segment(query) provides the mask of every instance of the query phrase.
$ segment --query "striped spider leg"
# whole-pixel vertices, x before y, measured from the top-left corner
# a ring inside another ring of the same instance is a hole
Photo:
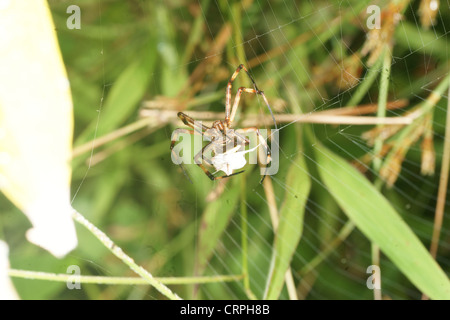
[[[203,155],[212,152],[216,155],[221,154],[226,154],[226,150],[232,142],[236,145],[243,146],[248,145],[249,141],[240,135],[234,134],[234,130],[230,129],[225,136],[221,130],[213,126],[211,128],[201,124],[182,112],[178,112],[178,117],[188,126],[195,130],[179,128],[175,130],[173,134],[170,148],[174,158],[175,158],[185,174],[191,182],[192,182],[187,173],[178,156],[173,149],[177,141],[180,134],[200,134],[202,137],[210,142],[201,149],[194,157],[194,161],[204,172],[211,180],[216,180],[226,178],[244,172],[229,173],[222,176],[216,176],[203,165],[203,161],[209,166],[214,167],[213,160]]]
[[[175,129],[171,143],[171,150],[176,160],[178,158],[173,149],[179,134],[184,133],[202,135],[204,140],[210,141],[194,157],[195,162],[211,180],[216,180],[226,178],[243,172],[244,171],[234,172],[234,170],[241,169],[246,163],[244,155],[252,150],[245,151],[245,146],[249,145],[249,140],[243,136],[247,133],[254,132],[257,136],[259,141],[258,145],[262,145],[266,153],[266,163],[271,162],[271,153],[266,141],[261,134],[258,128],[254,127],[238,129],[235,130],[231,128],[238,108],[241,96],[243,92],[261,95],[273,118],[275,127],[277,127],[272,111],[263,91],[259,90],[254,80],[246,68],[241,64],[233,74],[228,82],[226,91],[225,112],[225,120],[216,120],[210,128],[198,122],[180,111],[177,116],[188,126],[194,130],[182,129]],[[240,87],[237,92],[232,106],[231,104],[231,94],[232,84],[241,70],[245,71],[253,84],[253,88]],[[205,167],[204,163],[208,166],[217,169],[213,173]],[[223,171],[226,175],[214,176],[218,171]],[[180,161],[178,162],[186,176],[188,176]],[[212,157],[204,156],[210,154]],[[261,183],[265,177],[264,174]]]

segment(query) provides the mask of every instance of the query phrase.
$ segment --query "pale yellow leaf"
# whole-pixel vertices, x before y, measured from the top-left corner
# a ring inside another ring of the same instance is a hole
[[[69,187],[71,175],[70,162],[73,126],[72,103],[69,83],[60,52],[50,12],[46,1],[40,0],[0,0],[0,188],[9,199],[27,215],[33,226],[27,233],[28,240],[48,250],[56,256],[63,256],[77,245],[77,240],[74,225],[71,218],[70,191]]]

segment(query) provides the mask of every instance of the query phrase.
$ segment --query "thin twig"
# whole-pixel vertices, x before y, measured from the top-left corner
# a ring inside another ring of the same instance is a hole
[[[386,115],[387,100],[389,85],[389,81],[391,65],[391,54],[387,46],[386,47],[382,58],[383,62],[380,79],[380,87],[378,101],[377,118],[384,118]],[[374,146],[374,155],[373,164],[375,172],[379,172],[382,162],[378,155],[380,154],[383,144],[383,140],[380,136],[375,139]],[[377,126],[382,128],[382,123]]]
[[[450,77],[450,72],[433,90],[424,101],[412,109],[413,111],[406,116],[413,118],[414,120],[414,125],[407,126],[397,133],[392,140],[392,147],[387,155],[386,155],[381,168],[381,171],[386,170],[391,170],[389,167],[391,163],[399,153],[404,152],[405,145],[411,145],[413,140],[417,139],[419,134],[418,129],[419,127],[423,132],[423,124],[419,123],[424,121],[424,117],[431,112],[442,97],[449,85]],[[393,180],[387,184],[393,184]],[[375,182],[375,186],[379,184],[379,182]]]
[[[441,169],[440,178],[437,201],[435,213],[434,224],[431,244],[430,248],[430,252],[434,259],[436,258],[438,249],[439,241],[442,225],[443,220],[446,197],[448,182],[449,167],[450,159],[450,85],[449,87],[449,92],[447,104],[446,127],[445,133],[444,148],[443,152]]]
[[[267,201],[267,206],[268,204],[272,225],[275,234],[278,227],[279,221],[279,215],[276,204],[274,195],[274,191],[270,176],[267,176],[263,182],[263,186]],[[291,268],[290,266],[285,273],[285,281],[289,296],[291,300],[298,300],[298,298]]]
[[[152,124],[156,125],[157,123],[151,118],[142,118],[137,121],[130,124],[114,131],[101,137],[74,148],[72,154],[72,159],[84,153],[89,152],[93,149],[97,148],[100,146],[133,132],[148,126]]]
[[[162,283],[154,278],[148,271],[141,267],[136,264],[133,259],[123,252],[123,250],[114,243],[105,233],[100,230],[75,210],[72,215],[74,220],[81,224],[87,229],[108,249],[116,256],[131,268],[135,272],[148,282],[148,283],[154,287],[162,294],[168,298],[172,300],[181,300],[181,298]]]
[[[267,205],[269,209],[269,212],[273,228],[277,230],[278,224],[278,212],[275,198],[274,193],[274,191],[271,179],[269,175],[263,182],[263,186],[265,194],[267,201]]]
[[[441,169],[440,176],[435,214],[433,228],[432,238],[430,246],[430,253],[433,258],[436,259],[439,245],[439,241],[441,232],[444,214],[445,205],[448,182],[449,167],[450,157],[450,76],[444,81],[447,81],[448,91],[447,111],[446,118],[446,125]],[[422,300],[427,300],[430,298],[426,295],[422,293]]]
[[[44,272],[24,270],[11,269],[7,271],[10,277],[30,279],[33,280],[43,280],[61,282],[70,282],[75,280],[80,283],[89,284],[127,285],[149,285],[148,280],[140,277],[119,277],[97,276],[92,276],[68,274],[60,274]],[[184,285],[198,283],[204,283],[227,282],[238,281],[242,279],[244,275],[219,275],[215,276],[191,277],[156,277],[153,279],[163,284]]]
[[[386,45],[381,59],[383,60],[382,68],[380,78],[380,87],[378,101],[377,118],[384,118],[386,114],[388,94],[392,57],[389,47]],[[382,160],[379,156],[381,153],[383,146],[383,140],[381,136],[377,136],[374,142],[374,152],[373,166],[375,172],[380,172]],[[377,243],[373,242],[371,244],[371,249],[372,265],[380,266],[380,249]],[[381,283],[381,275],[378,273],[374,275],[379,289],[373,288],[374,300],[382,300]],[[383,180],[379,179],[375,181],[375,187],[381,189]],[[382,128],[382,124],[378,124],[378,128]]]
[[[159,126],[154,127],[144,128],[143,130],[135,132],[131,134],[127,137],[108,147],[107,147],[99,152],[94,154],[87,160],[92,167],[103,161],[112,155],[140,140],[146,136],[150,134],[159,128]]]
[[[335,124],[364,125],[375,125],[379,124],[392,125],[406,125],[412,123],[414,119],[414,116],[392,117],[384,117],[352,116],[356,114],[359,115],[376,112],[376,105],[366,105],[359,107],[349,107],[315,112],[307,114],[279,114],[274,116],[277,123],[312,123]],[[142,109],[140,114],[142,117],[156,119],[160,123],[163,121],[178,123],[178,118],[176,112],[169,110]],[[273,122],[271,115],[262,116],[254,114],[248,114],[242,122],[242,126],[259,126],[263,125],[270,126]],[[195,119],[203,122],[207,125],[211,122],[225,117],[224,113],[196,111],[189,111],[188,114]],[[387,109],[393,109],[402,107],[407,104],[404,99],[400,101],[392,102],[387,104]]]
[[[328,110],[307,114],[282,114],[275,117],[277,123],[289,123],[293,122],[304,123],[354,124],[364,125],[381,123],[386,124],[408,124],[412,121],[406,117],[384,118],[385,120],[373,117],[343,117],[346,115],[361,115],[376,112],[376,105],[370,104],[356,107],[348,107]],[[92,150],[150,125],[155,129],[160,127],[167,123],[178,121],[177,115],[174,110],[160,110],[157,102],[147,101],[144,105],[140,113],[142,118],[130,124],[94,140],[74,148],[72,154],[72,159]],[[272,123],[272,116],[247,115],[242,125],[246,126],[269,125]],[[190,116],[200,121],[211,121],[224,118],[224,113],[189,111]],[[394,109],[401,108],[407,105],[407,100],[400,100],[387,103],[387,109]],[[206,102],[199,98],[191,101],[187,102],[187,106],[191,106]],[[204,100],[208,101],[217,99],[217,95],[207,95]],[[185,102],[178,102],[183,105]],[[177,104],[177,102],[172,101],[172,103]]]

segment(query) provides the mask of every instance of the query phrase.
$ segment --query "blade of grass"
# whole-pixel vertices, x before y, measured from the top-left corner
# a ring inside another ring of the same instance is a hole
[[[279,223],[278,210],[276,204],[274,193],[273,185],[270,176],[265,178],[263,185],[268,206],[273,229],[276,232]],[[290,266],[285,275],[285,281],[289,296],[290,300],[299,300],[296,292],[294,280]]]
[[[199,11],[191,28],[189,37],[185,46],[184,52],[181,61],[181,65],[188,64],[189,60],[194,52],[195,46],[199,44],[202,39],[203,33],[203,29],[205,21],[205,14],[208,10],[210,2],[210,0],[203,0],[199,5]]]
[[[146,279],[138,277],[120,277],[98,276],[93,276],[66,274],[60,274],[36,271],[11,269],[7,271],[10,277],[21,278],[36,280],[41,280],[61,282],[71,282],[76,279],[79,283],[89,284],[87,283],[114,285],[150,285]],[[242,279],[243,275],[215,275],[217,276],[197,277],[154,277],[155,281],[158,281],[163,284],[170,284],[174,285],[200,283],[229,282],[238,281]]]
[[[234,42],[237,45],[233,48],[236,50],[236,57],[240,63],[246,63],[247,59],[246,60],[246,55],[244,49],[244,41],[242,31],[242,14],[243,4],[240,2],[236,2],[231,5],[230,10],[230,22],[232,26]]]
[[[244,277],[243,281],[245,290],[248,297],[253,300],[256,300],[256,296],[252,291],[250,285],[250,279],[248,269],[248,216],[246,198],[247,185],[246,181],[247,178],[245,173],[242,173],[240,179],[241,196],[240,199],[241,221],[241,236],[242,258],[242,273]]]
[[[383,252],[415,286],[433,299],[450,299],[450,282],[446,275],[414,233],[386,199],[382,195],[365,177],[343,159],[339,157],[324,147],[317,144],[315,151],[320,176],[331,194],[336,200],[342,209],[358,228],[369,240],[378,245]]]
[[[103,136],[99,137],[92,141],[83,144],[73,149],[72,158],[75,158],[85,153],[89,152],[93,149],[95,149],[107,143],[111,142],[131,133],[141,129],[148,126],[156,126],[154,119],[149,118],[145,118],[132,123],[109,133]]]
[[[389,81],[391,66],[391,54],[388,47],[386,47],[383,54],[380,57],[383,62],[380,79],[380,86],[378,103],[377,116],[378,118],[382,118],[386,116],[386,108],[388,92],[389,85]],[[373,165],[375,172],[379,172],[382,162],[379,155],[383,146],[383,141],[381,137],[376,137],[374,145],[374,154]],[[376,126],[379,128],[384,125],[380,124]]]
[[[377,117],[381,118],[386,116],[386,107],[388,95],[390,73],[391,69],[392,56],[388,46],[386,46],[383,53],[380,58],[383,62],[380,78],[380,85],[378,101]],[[379,156],[383,147],[383,140],[381,136],[378,136],[375,140],[373,153],[374,153],[373,165],[375,173],[380,171],[382,160]],[[380,266],[380,248],[376,243],[372,243],[371,246],[372,264],[375,265]],[[382,300],[381,285],[381,276],[378,272],[375,276],[378,286],[373,289],[374,297],[375,300]],[[381,178],[375,181],[375,187],[380,190],[383,182]],[[376,126],[382,128],[382,123]]]
[[[433,231],[431,244],[430,248],[430,252],[433,257],[436,258],[438,249],[440,235],[443,221],[446,198],[448,182],[449,167],[450,157],[450,87],[448,93],[445,135],[441,169],[439,185],[437,202],[435,211],[435,215]]]
[[[230,188],[219,198],[208,204],[201,218],[198,237],[198,244],[195,267],[195,275],[198,276],[203,274],[218,242],[229,222],[236,208],[241,190],[237,187]]]
[[[136,61],[127,67],[113,84],[111,89],[107,96],[106,101],[102,109],[101,117],[99,122],[93,121],[84,132],[79,135],[74,145],[79,145],[93,136],[98,125],[98,131],[94,134],[97,136],[102,136],[111,131],[126,121],[126,120],[135,110],[135,108],[141,100],[147,88],[156,60],[156,56],[152,53],[152,47],[157,45],[150,42],[138,57],[136,57]]]
[[[311,187],[311,183],[305,161],[301,152],[292,163],[287,175],[286,186],[286,192],[284,201],[280,211],[280,215],[278,227],[276,231],[270,268],[264,296],[265,299],[277,299],[281,293],[284,283],[286,273],[290,266],[291,261],[301,237],[303,229],[303,221],[305,206],[309,193]]]
[[[405,20],[396,29],[395,33],[396,45],[405,48],[410,52],[414,52],[418,51],[424,54],[428,54],[434,56],[442,61],[448,61],[448,44],[446,34],[437,34],[436,31],[426,30],[419,28],[414,24],[409,21]]]
[[[348,106],[357,106],[366,94],[375,80],[380,71],[380,69],[383,59],[381,55],[367,72],[362,81],[357,87],[355,91],[350,99],[347,103]]]
[[[174,14],[164,3],[158,1],[154,11],[155,26],[158,30],[157,35],[157,44],[156,48],[158,53],[158,58],[160,73],[158,81],[161,86],[161,92],[164,96],[175,97],[180,91],[188,79],[186,66],[180,66],[181,60],[181,55],[177,45],[177,34]]]
[[[172,300],[181,300],[181,298],[162,283],[154,278],[148,271],[141,267],[136,264],[134,260],[130,257],[108,237],[105,233],[100,230],[86,219],[86,218],[76,211],[72,212],[73,219],[82,225],[87,229],[109,250],[117,257],[121,260],[127,265],[136,273],[144,279],[162,294],[168,298]]]
[[[406,127],[395,135],[392,140],[393,141],[393,146],[389,153],[385,158],[382,165],[382,168],[389,165],[389,164],[398,152],[404,147],[406,139],[414,135],[414,131],[417,130],[417,126],[420,125],[419,121],[423,121],[423,117],[427,114],[432,111],[444,94],[445,90],[449,87],[450,81],[450,74],[448,74],[433,90],[426,99],[426,100],[421,103],[420,104],[416,111],[412,112],[409,116],[410,118],[414,119],[414,122]]]
[[[435,212],[432,237],[430,248],[430,253],[435,260],[436,258],[439,245],[439,240],[441,232],[443,222],[446,197],[448,183],[448,179],[450,158],[450,89],[449,87],[447,106],[446,123],[444,143],[444,148],[442,158],[441,173],[440,171],[439,185],[437,198]],[[424,294],[422,297],[423,300],[427,300],[429,298]]]
[[[298,273],[303,277],[315,269],[345,240],[350,234],[354,230],[355,224],[350,220],[345,223],[345,224],[341,229],[336,237],[322,250],[312,259],[303,267],[302,267]]]

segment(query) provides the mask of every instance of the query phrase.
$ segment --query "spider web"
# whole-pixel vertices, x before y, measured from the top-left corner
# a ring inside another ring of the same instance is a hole
[[[315,79],[297,46],[292,46],[291,41],[295,36],[291,30],[296,29],[312,33],[318,54],[330,58],[343,74],[347,72],[329,45],[334,42],[341,44],[341,53],[354,54],[361,46],[349,46],[344,40],[348,31],[345,18],[339,25],[339,31],[324,43],[316,27],[321,24],[331,29],[331,19],[344,15],[343,10],[354,10],[357,2],[345,1],[309,3],[310,12],[303,13],[298,2],[285,0],[276,2],[266,1],[256,1],[248,7],[241,7],[241,18],[234,15],[230,2],[211,2],[207,11],[203,9],[204,2],[193,1],[201,10],[206,28],[201,36],[215,40],[217,25],[227,23],[225,11],[230,10],[232,22],[241,19],[246,33],[239,36],[244,40],[238,44],[231,36],[232,48],[237,51],[244,49],[248,57],[270,54],[270,50],[286,44],[289,48],[278,57],[262,63],[258,66],[258,76],[250,70],[260,89],[269,92],[260,83],[276,77],[280,85],[271,89],[269,98],[280,97],[287,100],[286,96],[292,88],[291,83],[312,83],[312,88],[301,84],[295,90],[304,93],[302,106],[307,106],[305,112],[314,112],[343,107],[352,96],[357,85],[364,80],[364,73],[359,77],[354,77],[355,85],[342,89],[324,90],[321,85],[315,83]],[[306,291],[305,297],[309,299],[358,299],[372,296],[372,291],[366,288],[366,269],[371,263],[370,243],[356,228],[344,241],[323,260],[319,272],[311,272],[304,279],[293,269],[294,281]],[[413,144],[403,163],[402,170],[395,185],[389,190],[390,202],[403,217],[423,242],[429,243],[432,229],[440,167],[436,167],[435,176],[425,177],[420,174],[420,161],[416,161],[421,151],[419,144]],[[415,75],[423,66],[431,70],[435,69],[433,53],[435,42],[445,40],[447,56],[449,51],[446,39],[450,28],[439,12],[436,24],[429,29],[436,35],[428,42],[421,38],[422,46],[404,45],[405,50],[394,50],[390,83],[390,100],[395,100],[409,93],[418,101],[423,101],[443,76],[430,78],[417,89]],[[305,266],[313,256],[319,255],[333,237],[337,237],[341,226],[349,220],[328,197],[324,204],[317,195],[311,195],[307,202],[305,210],[304,231],[292,262],[296,266]],[[272,240],[273,228],[266,209],[262,210],[255,202],[267,203],[263,187],[250,186],[245,204],[248,212],[249,247],[252,254],[248,261],[251,274],[251,288],[260,296],[264,289],[272,252]],[[314,139],[311,149],[319,142],[338,152],[342,156],[361,164],[358,155],[373,154],[373,150],[361,136],[362,131],[358,125],[340,125],[334,126],[317,124],[312,126]],[[216,248],[204,274],[210,275],[234,274],[241,261],[241,213],[238,207]],[[381,256],[383,293],[393,299],[420,298],[420,293],[403,277],[389,260]],[[104,68],[100,72],[103,85],[95,107],[95,128],[102,124],[103,102],[114,83],[110,83],[104,65],[114,58],[104,51],[104,35],[100,32],[95,35],[98,51]],[[201,286],[202,297],[209,299],[226,298],[241,299],[245,290],[243,282],[221,283]],[[96,174],[89,161],[84,170],[75,181],[73,202],[76,208],[90,191],[87,180]],[[449,216],[444,218],[439,247],[438,262],[445,271],[450,269],[450,246],[446,240],[450,237]],[[291,193],[285,183],[286,169],[271,179],[277,191],[275,195],[278,206],[283,202],[283,192]],[[282,138],[280,145],[280,160],[290,165],[297,154],[301,152],[307,161],[315,163],[314,158],[303,150],[292,151],[284,147]],[[199,205],[202,195],[199,191],[194,202],[187,192],[179,190],[180,202],[188,203],[199,221],[203,208]],[[398,29],[402,29],[404,23],[412,23],[421,30],[416,1],[407,6],[404,20],[400,21]],[[436,115],[433,120],[433,139],[442,144],[445,125]],[[111,1],[98,1],[96,7],[91,7],[89,15],[101,21],[106,8]],[[326,188],[316,175],[310,174],[315,192],[326,192]],[[137,288],[132,292],[131,297],[158,298],[147,290]],[[195,51],[188,63],[194,65],[211,58]],[[290,123],[279,125],[280,137],[297,125],[295,119]],[[423,59],[423,64],[412,70],[406,67],[410,59]],[[169,3],[176,16],[181,20],[185,19],[184,12],[173,3]],[[209,21],[208,12],[218,12],[223,21]],[[365,97],[367,103],[376,103],[378,96],[369,92]],[[159,89],[157,79],[164,75],[155,73],[149,81]],[[377,177],[378,173],[369,165],[363,164],[370,176]],[[398,88],[395,83],[404,81],[403,76],[407,78],[410,87]],[[155,188],[158,183],[144,179],[143,184]],[[289,107],[278,108],[277,113],[292,113]],[[400,116],[403,111],[390,110],[387,115]],[[441,104],[436,106],[438,115],[446,114]],[[117,273],[104,266],[102,272],[112,275]],[[448,4],[441,0],[441,10],[448,10]],[[260,112],[264,113],[264,105],[260,99],[256,99],[260,106]],[[179,182],[179,189],[190,187],[186,182]],[[288,293],[284,290],[280,298],[289,299]],[[230,191],[232,184],[226,183],[225,193]],[[442,157],[442,149],[436,151],[436,158]],[[235,67],[232,62],[224,59],[225,65]],[[366,58],[359,61],[366,70]],[[173,69],[181,69],[187,66],[179,64]],[[90,159],[97,150],[92,146]],[[261,18],[256,22],[252,19],[256,14]],[[392,281],[391,274],[402,281]],[[448,211],[448,190],[445,205]],[[365,26],[360,24],[359,29],[365,30]],[[378,86],[378,76],[373,86]],[[170,131],[165,134],[170,141]],[[449,99],[445,93],[441,99]],[[352,152],[348,152],[348,146],[352,146]],[[286,73],[293,79],[287,80]]]
[[[426,178],[420,175],[420,163],[406,158],[398,183],[392,188],[405,205],[405,208],[394,204],[395,209],[402,214],[407,221],[411,221],[415,232],[422,239],[430,240],[430,233],[422,231],[432,229],[432,220],[423,218],[424,215],[433,217],[435,208],[433,204],[421,202],[416,196],[428,188],[437,185],[436,178]],[[315,228],[317,223],[321,223],[337,237],[339,229],[333,229],[332,225],[345,224],[345,217],[327,209],[327,207],[309,198],[306,208],[304,232],[300,242],[300,248],[293,258],[303,264],[309,262],[298,253],[310,251],[320,254],[320,248],[327,245]],[[341,246],[349,248],[352,254],[333,251],[324,261],[326,270],[336,274],[343,281],[352,281],[364,287],[367,277],[363,276],[370,261],[370,249],[357,247],[353,241],[346,239]],[[305,23],[313,33],[314,28],[293,3],[289,3],[292,13],[299,16],[285,22],[271,10],[260,10],[261,18],[267,25],[271,25],[270,21],[275,21],[277,26],[261,35],[257,34],[240,44],[233,44],[237,47],[245,46],[247,50],[256,54],[261,47],[267,53],[261,39],[268,38],[274,42],[282,40],[288,42],[289,37],[282,31],[287,25]],[[329,130],[327,125],[318,125],[313,130],[323,130],[325,137],[318,137],[314,134],[316,139],[341,151],[342,155],[353,157],[342,145],[342,139],[360,148],[362,154],[374,152],[359,135],[352,133],[354,125],[339,125],[338,129]],[[309,293],[309,299],[326,299],[331,291],[339,298],[352,299],[360,299],[360,291],[352,292],[328,280],[321,272],[312,282]],[[250,246],[261,254],[266,265],[270,264],[271,257],[268,253],[273,244],[262,236],[270,232],[272,227],[269,221],[250,204],[246,203],[250,214],[264,222],[257,225],[265,225],[267,230],[251,230],[261,240],[256,242],[249,238]],[[351,89],[343,90],[331,98],[325,97],[315,88],[320,99],[308,98],[313,106],[312,112],[341,106]],[[383,289],[392,298],[420,298],[417,292],[402,284],[391,281],[389,277],[383,277]],[[231,272],[227,265],[227,260],[232,259],[234,263],[239,263],[240,257],[233,256],[221,257],[219,252],[235,244],[237,249],[240,245],[235,239],[235,234],[226,232],[223,247],[218,249],[215,258],[222,263],[224,270]],[[401,56],[393,56],[393,64],[397,64],[430,45],[421,39],[423,47],[413,50],[409,45],[409,52]],[[330,20],[321,13],[330,8],[326,6],[309,14],[328,26]],[[433,120],[435,129],[434,139],[442,141],[443,124]],[[268,271],[263,268],[259,268],[257,263],[250,260],[249,262],[262,280]],[[382,259],[382,268],[387,275],[396,267],[386,259]],[[272,71],[277,69],[269,67],[272,62],[261,65],[267,78],[273,77]],[[272,181],[286,192],[290,192],[282,180],[274,176]],[[440,256],[439,261],[443,269],[448,271],[450,260]],[[265,283],[253,281],[252,285],[258,293],[263,291]],[[435,83],[435,79],[422,85],[419,92],[430,92],[429,86]],[[239,217],[237,214],[231,222],[231,228],[240,228]],[[434,193],[425,193],[424,198],[433,203],[437,200]],[[293,154],[286,154],[280,145],[280,156],[292,161]],[[367,265],[349,258],[352,255],[365,258]],[[262,189],[254,189],[260,200],[266,202]],[[440,250],[447,253],[449,246],[446,242],[440,242]],[[409,9],[415,23],[419,27],[414,9],[410,4]],[[432,27],[436,40],[446,36],[448,31],[441,35]],[[320,49],[332,56],[332,52],[327,48],[326,44],[322,43]],[[449,238],[449,229],[442,229],[442,239]],[[211,273],[221,274],[217,267],[210,264]],[[370,166],[364,165],[373,176],[379,175]],[[205,294],[210,298],[214,298],[214,293],[205,288]],[[411,89],[411,94],[419,100],[425,99]],[[413,213],[416,207],[426,214],[419,216]],[[431,58],[423,55],[424,65],[429,65]],[[294,272],[294,280],[298,283],[303,279]],[[409,149],[413,152],[420,152],[418,146],[414,145]],[[325,188],[322,182],[311,176],[319,186]],[[281,131],[292,125],[294,121],[281,127]],[[287,65],[291,66],[289,58],[283,53]],[[340,4],[331,6],[339,13]],[[395,85],[396,80],[394,72],[390,81]],[[314,162],[310,155],[304,153],[305,157]],[[393,97],[399,90],[394,87]],[[397,112],[392,111],[391,115],[401,115]],[[408,82],[413,83],[408,72]],[[228,289],[228,293],[233,294],[233,289]],[[352,48],[344,48],[353,53]],[[364,79],[356,79],[359,84]],[[307,87],[297,89],[307,91]],[[448,216],[443,224],[448,224]],[[343,37],[342,24],[340,30]],[[340,40],[334,35],[334,40]],[[302,66],[302,61],[296,61]],[[278,204],[283,199],[277,199]],[[328,221],[322,217],[328,216]],[[418,229],[413,226],[423,226]],[[308,288],[308,278],[305,284]],[[239,298],[234,293],[233,298]],[[419,186],[415,181],[420,180]],[[248,223],[250,230],[252,224]],[[438,151],[437,157],[441,156]]]

